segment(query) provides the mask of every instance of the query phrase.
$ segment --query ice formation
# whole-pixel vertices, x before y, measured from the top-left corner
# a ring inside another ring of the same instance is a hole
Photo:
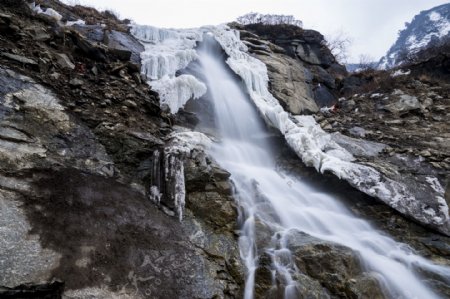
[[[51,8],[43,9],[42,9],[40,5],[36,5],[35,2],[31,2],[33,3],[30,3],[30,8],[34,11],[39,14],[43,14],[47,15],[52,18],[59,22],[62,18],[62,15],[60,14],[55,10]]]
[[[199,132],[183,131],[178,131],[169,135],[169,140],[164,150],[155,150],[153,154],[151,168],[152,173],[150,183],[149,198],[163,209],[163,211],[172,216],[177,215],[181,221],[183,217],[185,202],[185,197],[184,162],[187,157],[194,157],[197,153],[205,151],[211,147],[212,141],[205,135]]]
[[[293,116],[286,112],[268,90],[268,76],[265,64],[246,53],[248,48],[239,40],[239,35],[225,26],[212,28],[213,34],[229,57],[226,61],[233,71],[241,77],[245,84],[249,95],[268,124],[278,129],[285,137],[286,141],[307,166],[311,166],[322,173],[328,171],[345,180],[358,189],[367,194],[378,198],[400,212],[413,217],[423,223],[433,225],[445,233],[449,234],[449,217],[447,204],[439,199],[443,196],[440,192],[436,194],[436,204],[431,207],[417,200],[404,184],[390,179],[382,175],[374,168],[353,162],[353,156],[346,150],[333,141],[329,133],[324,132],[311,116]],[[434,213],[433,217],[429,217],[430,208]]]
[[[202,96],[206,91],[206,86],[200,81],[192,75],[185,75],[177,76],[176,72],[186,67],[192,61],[198,58],[195,49],[196,43],[202,39],[202,34],[201,30],[186,30],[162,29],[151,26],[132,25],[131,33],[142,42],[146,50],[141,54],[142,64],[142,71],[147,77],[152,88],[160,94],[161,104],[163,108],[168,107],[171,113],[175,113],[184,106],[189,99],[196,99]]]
[[[145,44],[145,51],[141,56],[143,61],[144,71],[150,79],[156,78],[148,83],[160,93],[162,106],[166,105],[172,113],[176,113],[189,99],[199,97],[206,92],[206,86],[191,75],[176,76],[177,70],[184,68],[191,61],[197,58],[194,48],[197,42],[202,40],[204,34],[211,34],[221,46],[228,56],[226,62],[230,67],[244,82],[249,95],[267,124],[276,128],[284,135],[288,144],[304,162],[307,166],[311,166],[321,173],[328,171],[347,181],[356,188],[367,194],[378,198],[400,212],[410,216],[425,224],[432,225],[444,232],[449,233],[449,217],[447,204],[440,199],[444,195],[436,191],[436,203],[431,206],[417,200],[404,184],[387,178],[374,168],[354,162],[354,157],[345,149],[336,143],[328,133],[324,132],[311,116],[295,116],[287,113],[269,91],[268,86],[269,81],[266,64],[248,54],[248,48],[240,39],[238,30],[231,30],[227,25],[203,27],[198,29],[178,30],[160,29],[148,26],[140,26],[134,25],[132,29],[133,34]],[[196,141],[198,136],[190,136],[189,142]],[[154,60],[161,56],[167,58],[160,60]]]
[[[179,108],[184,106],[188,100],[192,98],[197,99],[206,93],[206,85],[198,80],[194,77],[190,75],[181,75],[181,76],[172,78],[164,77],[160,80],[155,81],[151,83],[152,88],[158,92],[160,97],[160,103],[161,107],[168,107],[171,113],[176,113],[179,109]]]

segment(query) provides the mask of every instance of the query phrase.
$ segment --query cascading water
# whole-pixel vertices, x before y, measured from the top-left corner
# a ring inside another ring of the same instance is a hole
[[[236,198],[243,208],[242,233],[239,242],[242,257],[248,269],[246,281],[245,298],[254,298],[254,277],[258,262],[258,255],[264,251],[270,253],[274,270],[285,284],[284,298],[296,298],[295,283],[291,275],[297,270],[290,257],[291,253],[286,246],[286,239],[291,231],[301,231],[316,238],[344,245],[359,253],[366,269],[376,273],[388,297],[395,298],[438,298],[414,273],[414,268],[422,268],[449,279],[450,275],[449,269],[434,264],[415,254],[404,244],[398,243],[377,231],[365,221],[354,216],[337,200],[328,195],[320,193],[296,179],[277,172],[273,152],[267,138],[260,138],[268,133],[255,109],[235,78],[226,67],[220,48],[213,37],[206,35],[197,50],[199,61],[196,70],[207,83],[208,92],[207,99],[213,102],[216,125],[221,141],[212,147],[211,155],[230,173],[236,188]],[[278,237],[276,243],[263,248],[257,248],[256,237],[258,233],[255,228],[257,222],[271,227]]]

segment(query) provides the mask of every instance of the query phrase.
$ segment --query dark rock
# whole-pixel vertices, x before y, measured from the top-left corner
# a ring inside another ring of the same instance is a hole
[[[132,36],[118,31],[113,30],[109,31],[106,31],[104,41],[110,51],[114,53],[119,59],[126,61],[130,60],[133,64],[140,64],[140,54],[144,49],[143,45],[139,42]]]
[[[103,42],[104,40],[104,28],[100,25],[85,25],[81,26],[79,25],[75,25],[71,27],[84,36],[89,40],[92,42],[98,42],[96,43]]]
[[[1,52],[0,55],[15,61],[23,64],[32,65],[36,65],[38,64],[35,60],[19,55],[3,52]]]
[[[317,112],[319,107],[330,106],[337,102],[338,87],[347,74],[345,67],[337,63],[331,52],[325,45],[324,37],[318,31],[307,30],[291,25],[276,25],[250,24],[236,28],[241,29],[241,38],[253,45],[253,52],[267,65],[270,82],[270,90],[286,110],[294,114],[313,113]],[[263,42],[255,42],[259,36],[260,40],[268,40]],[[287,57],[275,53],[284,53]],[[268,49],[264,45],[268,45]]]
[[[61,299],[64,291],[64,283],[62,282],[56,281],[51,283],[45,284],[36,285],[26,284],[20,285],[12,288],[4,287],[0,287],[0,297],[5,299],[30,298],[53,299]]]
[[[331,74],[321,67],[319,66],[312,66],[312,71],[314,74],[314,79],[318,82],[325,85],[326,86],[331,89],[335,89],[336,87],[335,81],[335,77],[331,75]]]
[[[313,89],[314,94],[314,98],[316,102],[319,107],[330,107],[334,105],[337,101],[337,97],[331,93],[329,89],[325,86],[321,84],[320,84]]]
[[[100,47],[87,39],[83,36],[73,30],[68,30],[67,34],[71,39],[74,44],[79,50],[90,58],[99,61],[104,62],[108,59],[106,59],[105,50]]]
[[[161,139],[156,137],[150,133],[142,132],[130,131],[127,133],[134,137],[147,141],[155,145],[161,146],[165,144],[164,143]]]

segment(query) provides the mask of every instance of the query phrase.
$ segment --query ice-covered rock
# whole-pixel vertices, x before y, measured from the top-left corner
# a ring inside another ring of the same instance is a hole
[[[186,67],[192,61],[198,58],[195,49],[196,43],[202,39],[202,30],[187,30],[162,29],[151,26],[147,26],[133,25],[130,32],[144,45],[145,49],[141,54],[142,64],[142,73],[146,75],[151,86],[160,94],[161,106],[169,108],[171,113],[176,113],[191,98],[196,99],[203,95],[206,91],[206,86],[193,76],[189,75],[176,76],[176,72]]]
[[[162,207],[163,211],[170,215],[178,215],[180,222],[183,217],[186,193],[184,167],[184,161],[199,152],[203,152],[211,147],[212,141],[205,135],[198,132],[182,131],[173,133],[169,136],[169,140],[164,150],[156,150],[153,154],[151,167],[152,171],[149,195],[150,199]]]

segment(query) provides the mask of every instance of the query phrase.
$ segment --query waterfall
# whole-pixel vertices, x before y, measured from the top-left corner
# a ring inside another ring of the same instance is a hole
[[[211,147],[210,153],[222,167],[229,171],[236,188],[235,198],[243,209],[239,242],[242,257],[247,268],[245,298],[253,298],[255,271],[258,266],[258,258],[261,253],[268,252],[272,258],[273,271],[284,280],[284,298],[296,298],[296,283],[292,276],[298,270],[292,262],[292,254],[287,245],[290,236],[294,231],[302,232],[315,238],[343,245],[358,253],[366,270],[376,274],[387,296],[393,298],[438,298],[414,272],[416,268],[423,268],[448,278],[450,277],[449,269],[436,265],[417,255],[404,244],[399,243],[378,231],[367,222],[355,216],[336,199],[327,194],[321,193],[295,178],[279,172],[276,168],[273,149],[268,141],[268,132],[261,117],[224,60],[222,49],[212,36],[206,34],[197,50],[198,60],[194,73],[200,73],[207,86],[208,92],[205,98],[213,103],[215,121],[220,141]],[[257,240],[258,232],[256,223],[262,223],[273,231],[277,241],[267,244],[265,248],[259,248]]]

